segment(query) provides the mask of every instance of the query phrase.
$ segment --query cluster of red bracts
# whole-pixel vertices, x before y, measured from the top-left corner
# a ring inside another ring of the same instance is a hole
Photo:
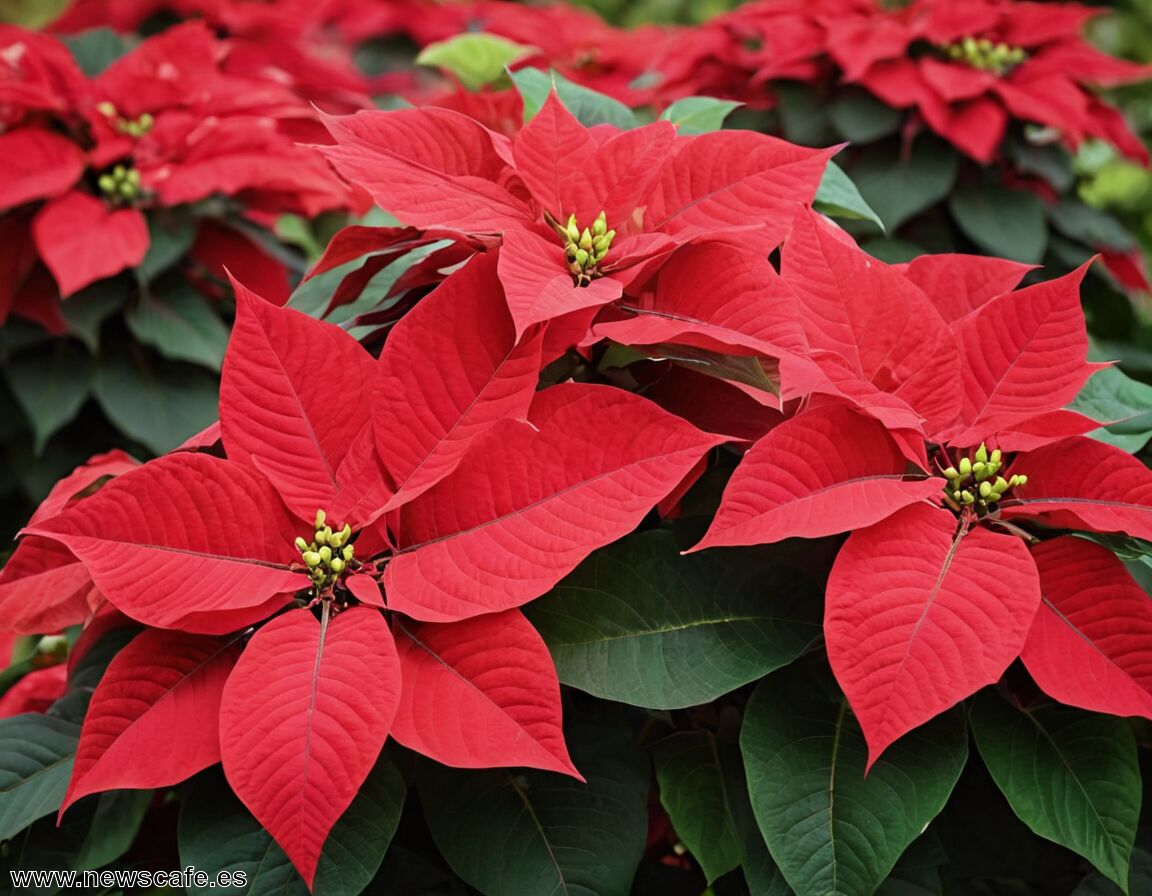
[[[549,589],[589,553],[631,531],[654,506],[693,483],[713,446],[749,447],[699,548],[851,532],[829,579],[825,631],[830,659],[876,756],[893,740],[998,677],[1018,655],[1052,697],[1094,710],[1152,716],[1146,654],[1152,623],[1148,602],[1110,551],[1061,530],[1123,532],[1152,539],[1152,473],[1131,456],[1081,435],[1098,424],[1064,408],[1091,373],[1075,275],[1013,291],[1027,267],[992,259],[939,255],[894,268],[870,258],[810,206],[828,155],[744,131],[685,137],[663,122],[627,132],[581,126],[554,97],[512,141],[445,109],[368,112],[328,122],[337,143],[323,150],[340,171],[413,228],[350,230],[332,244],[326,265],[376,249],[449,239],[449,276],[393,328],[377,361],[343,330],[268,303],[237,284],[239,314],[224,367],[219,427],[175,453],[139,466],[119,454],[96,459],[63,482],[32,521],[0,580],[0,609],[17,631],[47,631],[84,619],[149,626],[115,659],[92,699],[66,804],[104,788],[168,786],[221,759],[233,788],[310,880],[327,832],[355,794],[388,736],[450,766],[526,765],[576,774],[563,744],[558,683],[545,646],[517,608]],[[605,339],[654,356],[702,360],[709,376],[677,367],[644,397],[611,387],[567,382],[536,391],[541,369],[565,351],[585,351]],[[729,373],[724,357],[761,370],[769,387]],[[981,480],[993,482],[969,502],[958,497]],[[766,258],[782,242],[780,273]]]
[[[233,74],[227,67],[236,46],[216,38],[201,24],[187,24],[145,41],[94,78],[84,77],[65,45],[51,37],[8,26],[0,27],[0,154],[5,160],[0,180],[0,322],[13,312],[58,333],[65,328],[58,304],[91,284],[141,264],[150,247],[149,218],[162,221],[163,212],[220,197],[231,199],[230,213],[253,227],[271,228],[280,214],[295,213],[312,217],[324,211],[363,208],[354,191],[335,177],[316,151],[300,144],[327,139],[312,106],[273,78]],[[220,214],[204,216],[190,256],[218,278],[225,267],[268,285],[271,299],[286,300],[289,282],[287,270]]]

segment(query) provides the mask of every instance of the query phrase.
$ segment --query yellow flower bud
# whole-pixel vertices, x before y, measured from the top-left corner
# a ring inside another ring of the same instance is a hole
[[[585,228],[580,236],[579,243],[580,248],[587,252],[591,252],[593,245],[593,238],[588,228]]]
[[[966,457],[960,460],[959,469],[962,476],[967,476],[971,474],[972,470],[972,461]]]
[[[958,471],[954,466],[950,466],[943,471],[943,474],[947,479],[952,480],[958,479],[960,475]]]
[[[117,188],[117,184],[114,178],[111,175],[105,174],[98,177],[98,185],[101,190],[106,193],[113,193]]]
[[[305,551],[302,555],[304,561],[307,566],[311,568],[315,568],[320,564],[321,560],[320,554],[314,551]]]
[[[605,235],[607,231],[606,213],[602,210],[593,223],[593,232],[595,236],[601,236]]]
[[[346,545],[342,550],[342,559],[347,562],[353,559],[355,550],[353,545]]]
[[[567,223],[566,230],[568,238],[574,243],[578,242],[580,238],[580,231],[574,213],[569,218]]]
[[[295,545],[299,551],[303,552],[310,549],[309,544],[301,537],[297,537],[295,540]]]
[[[319,548],[318,553],[322,561],[327,564],[332,560],[333,555],[331,547],[325,544]]]
[[[575,258],[576,264],[581,268],[587,267],[590,257],[589,252],[583,249],[578,249]]]
[[[338,557],[333,559],[332,560],[330,566],[332,572],[338,574],[344,570],[345,566],[345,561]]]
[[[326,519],[326,512],[322,509],[318,509],[315,518],[314,529],[320,530],[325,525]]]
[[[328,541],[328,532],[331,531],[324,527],[323,529],[318,529],[315,534],[315,542],[320,545],[325,545]]]
[[[992,493],[993,489],[991,483],[985,481],[980,483],[979,488],[979,493],[981,498],[988,498]]]
[[[986,445],[982,442],[975,453],[975,460],[985,464],[988,461],[989,457]]]
[[[969,505],[975,503],[976,499],[975,495],[969,491],[964,491],[962,497],[963,503]]]

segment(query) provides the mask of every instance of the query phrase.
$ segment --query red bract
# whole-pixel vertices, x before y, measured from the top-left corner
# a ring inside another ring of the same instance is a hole
[[[342,329],[272,305],[237,285],[238,316],[222,374],[220,434],[226,458],[184,451],[150,462],[26,530],[26,537],[74,554],[114,606],[150,628],[117,657],[96,692],[85,721],[67,805],[86,793],[120,787],[168,786],[221,759],[232,787],[311,882],[327,832],[355,795],[388,736],[445,763],[460,766],[523,765],[575,774],[562,740],[558,683],[547,649],[516,608],[550,588],[594,549],[628,533],[719,441],[642,398],[606,387],[566,383],[537,393],[541,327],[517,340],[490,253],[471,260],[395,326],[378,361]]]
[[[813,216],[803,216],[783,249],[784,276],[795,288],[810,345],[839,355],[858,376],[905,403],[925,420],[918,429],[896,428],[841,405],[818,402],[772,429],[753,446],[727,486],[717,517],[697,548],[778,541],[791,536],[818,537],[854,529],[834,563],[828,585],[824,627],[829,659],[868,740],[872,763],[891,742],[1000,676],[1021,655],[1041,686],[1058,699],[1103,712],[1152,715],[1152,694],[1142,664],[1142,636],[1122,633],[1130,617],[1145,625],[1150,613],[1129,599],[1135,587],[1109,552],[1072,537],[1045,540],[1053,527],[1152,537],[1152,473],[1139,461],[1111,446],[1078,435],[1098,425],[1064,408],[1091,373],[1077,287],[1083,272],[1011,292],[1026,268],[995,260],[953,257],[917,260],[902,271],[870,259]],[[1098,569],[1131,616],[1096,610],[1087,575],[1059,574],[1079,566]]]
[[[36,260],[47,266],[62,298],[70,296],[91,283],[140,264],[149,248],[147,210],[195,203],[215,195],[232,196],[252,216],[262,219],[289,211],[313,216],[327,209],[352,207],[354,199],[313,150],[296,145],[298,140],[322,139],[312,108],[271,78],[243,77],[223,71],[223,61],[231,48],[199,24],[188,24],[147,40],[92,79],[84,81],[60,43],[10,27],[0,32],[0,55],[10,77],[0,84],[0,105],[11,128],[0,136],[0,155],[15,161],[0,174],[0,212],[20,230],[31,228],[31,236],[9,241],[4,266],[12,269],[0,298],[0,314],[12,309],[59,329],[56,294]],[[227,263],[239,270],[252,267],[252,245],[226,228],[231,239],[206,256],[215,274]],[[281,266],[260,252],[260,268]]]
[[[463,116],[440,108],[367,113],[327,120],[337,145],[321,149],[343,175],[364,188],[406,224],[501,237],[499,274],[519,336],[532,324],[614,301],[635,282],[651,274],[661,258],[676,247],[697,239],[724,239],[766,253],[778,245],[795,210],[814,196],[831,151],[804,149],[767,136],[744,132],[721,132],[691,137],[678,136],[672,125],[662,122],[623,132],[606,125],[589,129],[580,124],[553,93],[535,118],[512,141]]]

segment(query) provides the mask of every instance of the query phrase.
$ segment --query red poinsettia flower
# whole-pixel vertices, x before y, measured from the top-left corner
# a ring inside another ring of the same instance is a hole
[[[126,615],[150,627],[114,660],[92,699],[65,807],[86,794],[111,788],[168,786],[221,759],[233,788],[311,882],[326,835],[368,774],[387,736],[452,766],[526,765],[574,774],[561,734],[559,687],[545,644],[516,608],[553,586],[592,550],[628,533],[718,441],[640,397],[606,387],[565,383],[536,394],[543,328],[517,339],[496,275],[497,258],[489,253],[471,260],[394,326],[378,362],[344,330],[265,302],[237,285],[238,316],[223,370],[219,431],[226,457],[185,451],[162,457],[112,481],[90,497],[26,528],[26,536],[61,545],[80,559],[102,594]]]
[[[855,9],[824,12],[828,52],[842,70],[844,81],[862,85],[896,108],[916,108],[927,125],[976,160],[987,163],[994,158],[1011,117],[1051,127],[1074,147],[1090,136],[1109,142],[1131,157],[1147,162],[1147,152],[1116,110],[1096,97],[1088,88],[1111,86],[1150,77],[1151,68],[1122,61],[1095,50],[1080,35],[1086,21],[1101,10],[1078,5],[990,0],[921,0],[892,10],[877,4],[854,4]]]
[[[0,228],[14,230],[0,260],[13,275],[0,295],[0,312],[54,302],[54,291],[38,273],[37,259],[43,261],[64,298],[93,282],[139,264],[150,246],[145,210],[189,204],[220,194],[238,198],[250,217],[265,222],[286,211],[314,215],[326,209],[350,207],[354,199],[314,151],[295,145],[298,139],[317,139],[315,112],[279,84],[227,75],[219,67],[227,48],[199,24],[188,24],[148,40],[80,88],[70,74],[66,91],[53,103],[44,98],[40,87],[11,94],[28,99],[19,125],[0,135],[0,154],[16,163],[0,172]],[[49,64],[57,65],[62,47],[41,36],[31,43],[18,28],[1,33],[0,57],[18,58],[26,77],[19,83],[60,81],[39,75]],[[252,268],[253,245],[241,235],[233,233],[237,269]],[[59,316],[42,309],[29,315],[51,324]],[[22,295],[35,287],[39,303]],[[281,298],[287,295],[287,277],[282,273]],[[265,255],[262,267],[281,266]],[[226,258],[206,256],[213,265],[230,260]]]
[[[783,269],[799,300],[799,315],[812,344],[838,353],[867,379],[916,410],[925,421],[919,431],[896,430],[839,402],[814,402],[757,441],[733,475],[713,524],[696,549],[852,532],[835,561],[828,584],[824,629],[831,664],[867,736],[872,762],[897,738],[999,677],[1020,656],[1042,686],[1056,698],[1099,711],[1152,716],[1147,637],[1119,630],[1131,619],[1152,627],[1152,605],[1130,599],[1135,587],[1111,553],[1072,537],[1048,538],[1054,528],[1152,537],[1152,471],[1120,450],[1077,434],[1099,425],[1065,408],[1096,367],[1085,362],[1087,343],[1077,287],[1083,271],[1013,292],[1026,267],[993,259],[947,256],[919,259],[902,271],[877,262],[846,242],[814,216],[804,216],[783,248]],[[1123,623],[1095,606],[1087,570],[1097,570],[1126,608]],[[1085,574],[1067,573],[1084,562]]]
[[[779,244],[797,207],[813,199],[831,151],[807,149],[752,132],[720,132],[690,137],[677,135],[673,125],[661,122],[623,132],[606,124],[590,129],[577,122],[553,92],[541,110],[512,141],[463,116],[441,108],[362,113],[326,120],[337,144],[320,149],[343,175],[364,188],[406,225],[459,231],[470,236],[499,235],[502,244],[499,271],[518,334],[533,324],[614,301],[634,282],[652,273],[654,263],[680,245],[699,239],[726,239],[766,253]]]

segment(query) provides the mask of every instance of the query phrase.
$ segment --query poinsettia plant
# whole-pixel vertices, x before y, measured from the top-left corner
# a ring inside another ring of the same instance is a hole
[[[344,195],[367,195],[396,220],[341,230],[288,301],[232,281],[237,306],[210,426],[154,460],[99,452],[62,479],[27,523],[0,577],[0,648],[12,657],[0,683],[0,851],[17,869],[183,867],[247,875],[250,891],[637,894],[1002,893],[1139,891],[1148,866],[1140,795],[1151,730],[1152,475],[1142,460],[1139,417],[1152,403],[1112,366],[1093,362],[1081,297],[1092,268],[1041,270],[1020,261],[946,253],[886,264],[852,238],[875,215],[823,144],[812,149],[755,131],[719,130],[733,104],[699,97],[671,104],[657,121],[577,85],[581,14],[481,5],[308,5],[292,23],[278,7],[191,2],[186,7],[248,50],[223,62],[225,77],[262,68],[279,35],[293,48],[280,81],[304,92],[310,55],[345,33],[408,27],[465,86],[410,109],[356,112],[336,102],[314,141]],[[466,83],[468,53],[515,53],[510,89]],[[164,4],[84,4],[75,15],[150,17]],[[535,56],[519,54],[515,29],[537,20],[556,25]],[[462,22],[491,28],[487,38],[452,41]],[[574,80],[520,66],[553,57]],[[614,91],[623,68],[582,72]],[[916,5],[882,15],[918,23]],[[604,45],[611,30],[587,29],[590,44]],[[204,32],[178,25],[160,39]]]

